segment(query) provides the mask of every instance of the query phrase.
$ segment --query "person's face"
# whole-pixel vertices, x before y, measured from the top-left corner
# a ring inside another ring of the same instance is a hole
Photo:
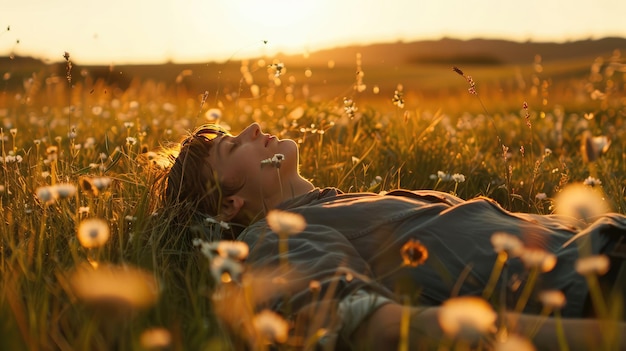
[[[299,177],[298,170],[298,150],[297,145],[293,140],[287,139],[280,140],[273,136],[262,132],[259,124],[253,123],[236,136],[225,135],[215,139],[213,147],[209,160],[220,182],[231,185],[238,185],[243,184],[243,188],[237,194],[244,196],[249,203],[268,201],[281,195],[283,185],[288,184],[293,177]],[[284,154],[284,159],[281,163],[279,168],[270,164],[262,164],[263,160],[271,159],[276,154]]]

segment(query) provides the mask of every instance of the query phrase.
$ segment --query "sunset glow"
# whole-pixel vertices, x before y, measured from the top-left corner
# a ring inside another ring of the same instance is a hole
[[[445,36],[466,39],[480,37],[527,41],[563,41],[626,35],[621,16],[626,10],[626,3],[619,0],[573,1],[564,6],[558,1],[497,2],[489,0],[471,2],[452,0],[434,2],[399,0],[383,2],[371,0],[361,1],[352,0],[338,1],[239,0],[235,1],[169,0],[157,3],[148,0],[127,1],[115,0],[104,2],[69,0],[62,2],[52,2],[40,0],[24,0],[5,3],[0,20],[0,55],[12,54],[33,56],[46,60],[58,61],[65,50],[78,62],[98,63],[163,62],[170,60],[178,62],[224,60],[279,52],[298,53],[339,46],[403,40],[438,39]]]

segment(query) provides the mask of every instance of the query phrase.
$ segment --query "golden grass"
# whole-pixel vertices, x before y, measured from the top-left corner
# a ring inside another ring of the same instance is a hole
[[[466,199],[479,195],[491,196],[508,209],[538,213],[551,213],[553,199],[567,183],[580,182],[590,176],[599,179],[613,211],[625,213],[626,161],[624,142],[626,106],[624,61],[618,57],[604,57],[597,76],[590,73],[593,62],[529,63],[523,66],[461,67],[476,80],[479,99],[467,92],[467,82],[445,65],[392,66],[363,64],[365,92],[354,91],[355,67],[299,66],[299,62],[285,62],[285,72],[279,77],[268,67],[273,61],[226,64],[181,75],[179,81],[131,80],[127,89],[120,88],[75,67],[61,76],[44,71],[31,73],[31,78],[11,89],[0,87],[0,115],[3,124],[2,141],[0,252],[0,349],[139,350],[148,331],[163,327],[171,348],[191,350],[237,347],[246,342],[227,336],[213,313],[210,298],[213,285],[208,262],[193,249],[188,227],[179,232],[169,227],[167,213],[153,212],[150,190],[156,176],[140,159],[159,146],[178,141],[188,130],[207,121],[205,113],[214,107],[223,111],[221,121],[236,132],[254,120],[276,135],[297,139],[301,146],[302,173],[319,186],[336,186],[347,191],[381,191],[395,188],[434,189],[455,193]],[[158,299],[141,309],[119,313],[120,300],[107,295],[98,309],[73,289],[72,273],[75,268],[104,266],[114,270],[127,269],[152,276],[158,284]],[[38,188],[66,182],[78,186],[82,177],[107,177],[112,184],[94,194],[93,189],[80,189],[70,197],[44,202],[35,195]],[[103,247],[82,248],[76,234],[82,219],[101,218],[109,224],[110,238]],[[593,163],[585,163],[579,148],[585,131],[611,139],[610,149]],[[344,110],[343,98],[353,99],[357,111],[351,119]],[[391,101],[401,83],[405,108],[394,106]],[[447,181],[438,174],[464,174],[465,182]],[[252,73],[247,82],[240,72],[243,64]],[[529,104],[529,129],[521,105]],[[591,99],[595,89],[604,94],[603,99]]]

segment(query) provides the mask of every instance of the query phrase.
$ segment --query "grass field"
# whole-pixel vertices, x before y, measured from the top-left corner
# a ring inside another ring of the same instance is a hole
[[[162,70],[175,78],[169,80],[127,77],[113,68],[103,74],[72,66],[70,56],[61,73],[12,67],[0,83],[2,169],[0,177],[1,216],[0,236],[0,350],[139,350],[143,349],[208,350],[241,346],[226,334],[212,311],[211,295],[214,284],[209,262],[192,247],[192,234],[169,229],[167,213],[153,201],[152,186],[157,176],[151,153],[178,141],[192,128],[205,122],[220,122],[237,132],[254,120],[276,136],[298,140],[301,150],[301,172],[319,186],[335,186],[347,191],[382,191],[398,188],[442,190],[466,198],[485,195],[511,210],[545,214],[553,212],[553,199],[568,183],[595,182],[613,211],[626,213],[626,125],[626,61],[615,53],[592,61],[576,59],[545,63],[538,60],[522,65],[459,65],[466,77],[455,73],[450,65],[424,64],[393,66],[372,63],[369,57],[355,58],[354,65],[309,65],[287,60],[278,76],[273,59],[203,65],[185,70],[164,64]],[[465,181],[457,183],[444,175],[463,174]],[[474,80],[476,94],[469,93],[468,75]],[[122,84],[113,77],[129,78]]]

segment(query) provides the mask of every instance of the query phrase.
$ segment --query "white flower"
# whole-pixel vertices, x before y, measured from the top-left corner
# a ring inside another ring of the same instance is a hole
[[[244,260],[248,256],[249,250],[248,246],[246,243],[239,241],[227,241],[223,240],[218,242],[216,250],[219,255],[223,257],[238,260]]]
[[[54,191],[52,187],[48,186],[43,186],[45,187],[40,187],[36,189],[36,196],[46,205],[50,205],[54,203],[58,197],[58,192]]]
[[[592,187],[596,186],[600,186],[602,183],[600,180],[591,176],[588,176],[583,182],[584,185],[587,185]]]
[[[269,342],[283,343],[287,341],[289,325],[281,316],[270,310],[264,310],[253,317],[252,323],[257,333],[263,338]]]
[[[437,177],[442,181],[451,181],[452,179],[451,175],[442,171],[438,171],[437,173]]]
[[[278,210],[271,210],[266,217],[267,222],[271,230],[280,235],[291,235],[296,234],[304,230],[306,226],[306,222],[303,216],[295,213]]]
[[[554,309],[560,309],[565,305],[566,301],[565,295],[559,290],[544,290],[539,293],[539,299],[544,306]]]
[[[600,188],[587,186],[580,183],[567,185],[555,198],[555,213],[580,219],[585,220],[591,219],[599,215],[610,212],[610,206],[604,198],[601,192]]]
[[[465,176],[462,174],[456,173],[451,176],[451,179],[457,183],[461,183],[465,181]]]
[[[82,221],[79,225],[77,236],[82,246],[86,248],[92,248],[99,247],[103,245],[108,241],[110,234],[110,230],[107,222],[101,219],[97,218],[90,218]]]
[[[508,255],[512,257],[519,257],[524,249],[524,245],[522,241],[515,235],[503,232],[497,232],[492,235],[490,239],[495,251],[498,252],[505,251]]]
[[[593,274],[603,275],[608,272],[610,264],[609,258],[605,255],[595,255],[577,259],[575,264],[575,268],[576,272],[582,275]]]
[[[229,283],[233,281],[240,281],[244,270],[244,268],[242,264],[232,259],[220,256],[215,256],[211,261],[211,272],[215,281],[223,283]]]
[[[219,120],[222,116],[222,112],[220,109],[214,108],[210,108],[205,114],[205,118],[208,120],[213,122],[214,121]]]
[[[473,296],[463,296],[446,300],[442,305],[438,313],[438,321],[443,331],[450,336],[457,336],[466,332],[484,334],[495,330],[495,323],[497,315],[489,303],[481,298]]]
[[[77,188],[75,185],[67,183],[62,183],[54,186],[53,185],[53,190],[58,194],[59,198],[64,199],[72,196],[76,194]]]
[[[222,221],[218,221],[215,219],[211,217],[206,217],[204,220],[205,225],[209,226],[213,224],[219,224],[220,227],[224,229],[230,229],[230,225],[226,222]]]
[[[555,267],[557,260],[556,256],[553,254],[544,250],[537,248],[525,248],[522,252],[520,256],[521,260],[527,267],[532,268],[536,268],[543,272],[549,272]]]
[[[535,196],[536,199],[539,200],[546,200],[547,198],[547,194],[542,192],[543,193],[537,193]]]

